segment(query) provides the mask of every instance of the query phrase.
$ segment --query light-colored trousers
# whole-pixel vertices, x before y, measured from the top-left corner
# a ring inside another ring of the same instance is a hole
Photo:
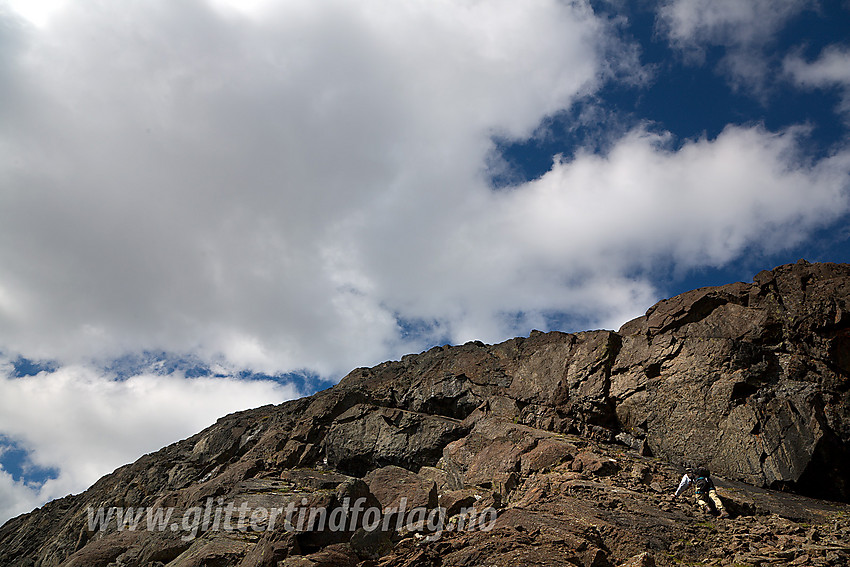
[[[701,506],[706,508],[710,510],[711,506],[707,500],[711,500],[717,512],[723,511],[723,505],[717,494],[715,489],[709,490],[707,495],[698,493],[697,492],[696,497],[697,503]]]

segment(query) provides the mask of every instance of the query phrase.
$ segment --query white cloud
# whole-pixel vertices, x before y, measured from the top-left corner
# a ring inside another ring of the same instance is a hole
[[[539,0],[530,3],[297,1],[267,5],[261,19],[209,8],[202,2],[73,2],[45,33],[30,30],[26,49],[8,65],[14,110],[9,110],[2,133],[0,216],[1,303],[7,310],[0,322],[0,345],[31,357],[70,360],[136,349],[200,352],[207,359],[223,355],[236,365],[270,372],[303,367],[337,375],[357,363],[377,362],[401,348],[394,309],[370,291],[372,274],[349,271],[340,255],[349,238],[346,227],[359,222],[390,223],[407,214],[392,254],[415,254],[452,221],[443,212],[487,195],[481,171],[494,134],[524,137],[545,117],[596,86],[602,78],[601,53],[612,54],[614,43],[586,5]]]
[[[505,216],[518,220],[511,232],[536,244],[533,249],[553,251],[549,261],[566,256],[574,257],[596,272],[599,252],[605,251],[605,261],[624,271],[663,258],[680,267],[719,266],[739,256],[751,242],[776,250],[798,243],[812,227],[829,222],[848,208],[848,183],[845,177],[850,166],[850,151],[811,165],[799,154],[799,137],[806,133],[797,128],[774,134],[759,127],[728,127],[715,139],[690,140],[674,149],[668,136],[639,129],[622,138],[606,156],[581,154],[572,161],[557,162],[546,176],[505,197]]]
[[[143,374],[119,382],[87,367],[71,366],[22,378],[11,377],[7,370],[0,379],[0,431],[19,446],[28,450],[28,465],[58,471],[58,476],[40,485],[15,480],[0,468],[0,523],[17,514],[25,512],[51,499],[82,491],[103,475],[150,452],[195,433],[231,412],[292,399],[299,394],[294,388],[269,381],[243,381],[232,378],[185,378],[180,374],[159,375]]]
[[[693,61],[701,61],[707,48],[720,45],[727,50],[719,66],[728,76],[734,85],[759,89],[769,73],[770,56],[765,49],[775,41],[777,34],[788,21],[805,10],[815,8],[817,3],[812,0],[667,0],[660,4],[658,11],[658,27],[673,46],[679,49]]]
[[[811,0],[668,0],[659,7],[659,16],[667,34],[672,41],[683,44],[704,43],[724,45],[743,45],[763,43],[771,40],[773,35],[792,17],[814,5]]]
[[[800,87],[809,89],[818,88],[840,88],[843,92],[842,111],[850,113],[850,48],[839,46],[830,46],[825,49],[815,61],[808,62],[798,54],[788,56],[784,62],[785,73]]]
[[[580,153],[571,161],[559,160],[541,179],[503,192],[491,193],[466,206],[458,204],[441,217],[454,219],[415,254],[400,256],[390,263],[392,235],[403,232],[408,216],[389,223],[364,225],[346,256],[373,278],[375,293],[390,305],[404,306],[401,311],[421,318],[434,317],[452,324],[459,339],[495,339],[535,324],[526,318],[516,321],[499,316],[519,312],[528,317],[554,310],[583,315],[604,327],[612,328],[651,305],[655,292],[647,281],[627,278],[626,274],[651,273],[656,266],[676,266],[680,269],[724,265],[749,250],[776,251],[799,243],[813,228],[826,225],[848,211],[850,154],[847,150],[815,163],[807,162],[800,149],[806,132],[798,127],[774,134],[760,127],[728,127],[715,139],[690,140],[675,149],[669,136],[638,129],[625,136],[605,155]]]
[[[816,61],[809,63],[805,62],[800,56],[794,56],[787,58],[785,62],[786,70],[798,83],[805,86],[820,87],[838,85],[845,86],[850,85],[850,48],[835,46],[831,46],[824,51]]]
[[[32,24],[40,27],[48,24],[58,11],[60,12],[68,0],[0,0],[0,10],[7,7]]]
[[[804,213],[827,202],[843,211],[843,188],[821,173],[838,161],[784,167],[785,157],[797,151],[796,135],[752,129],[731,130],[718,140],[691,142],[676,152],[640,131],[624,137],[608,157],[582,155],[528,186],[494,193],[485,180],[493,136],[529,136],[544,118],[596,89],[610,72],[634,65],[634,50],[617,42],[614,31],[582,4],[540,0],[531,3],[425,2],[323,2],[253,3],[247,11],[195,2],[72,2],[45,32],[29,29],[0,64],[9,105],[0,134],[0,264],[0,346],[8,353],[72,363],[145,350],[190,353],[231,368],[275,372],[306,368],[330,377],[425,346],[432,337],[404,337],[400,325],[412,319],[434,324],[434,335],[495,340],[547,323],[545,316],[565,309],[588,324],[612,326],[645,308],[657,294],[648,281],[626,277],[659,258],[693,266],[726,262],[748,246],[773,247],[833,217]],[[707,30],[723,27],[702,3],[669,3],[678,36],[702,38],[691,13],[707,16]],[[736,186],[746,198],[709,199],[708,194]],[[753,7],[742,16],[726,15],[736,26],[754,17]],[[567,176],[570,190],[542,189]],[[737,161],[737,145],[758,163]],[[790,2],[775,13],[800,8]]]

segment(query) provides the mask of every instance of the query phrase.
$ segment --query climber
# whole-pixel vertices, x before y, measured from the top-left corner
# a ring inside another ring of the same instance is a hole
[[[716,511],[720,518],[728,518],[729,516],[716,492],[715,486],[710,476],[709,470],[701,466],[695,469],[687,467],[675,493],[671,496],[674,500],[692,484],[695,485],[697,503],[701,506],[703,510],[709,513]]]

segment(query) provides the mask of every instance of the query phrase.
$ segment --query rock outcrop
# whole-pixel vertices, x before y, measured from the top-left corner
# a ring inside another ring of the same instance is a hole
[[[616,332],[538,333],[491,346],[476,342],[432,350],[350,373],[337,386],[307,398],[229,415],[204,431],[107,475],[84,493],[58,500],[0,527],[0,564],[13,566],[112,565],[500,565],[535,563],[585,565],[669,565],[682,561],[715,564],[785,562],[793,564],[840,564],[848,558],[846,506],[773,492],[771,488],[848,503],[850,495],[850,265],[799,263],[758,274],[753,282],[696,290],[659,303]],[[666,501],[686,462],[706,464],[716,475],[734,519],[695,522],[692,504]],[[111,518],[105,530],[91,524],[92,513],[171,510],[173,520],[134,529]],[[368,514],[352,519],[351,506],[358,501],[389,518],[377,530]],[[275,523],[269,509],[305,511],[299,524]],[[425,511],[417,523],[402,521],[407,504]],[[438,506],[445,510],[441,533],[427,514]],[[762,533],[756,542],[744,542],[743,533]],[[353,520],[335,530],[333,518]]]
[[[623,344],[612,369],[609,394],[616,409],[618,427],[644,432],[653,453],[673,461],[693,460],[706,463],[714,470],[751,484],[796,490],[810,495],[847,501],[850,497],[850,395],[850,265],[800,263],[758,273],[753,284],[738,283],[716,288],[696,290],[656,304],[645,316],[625,324],[620,330]]]

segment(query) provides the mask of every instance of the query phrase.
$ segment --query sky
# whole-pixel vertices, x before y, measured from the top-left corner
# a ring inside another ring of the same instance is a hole
[[[490,0],[0,0],[0,522],[87,486],[114,468],[202,429],[229,412],[292,399],[332,385],[349,371],[442,344],[481,340],[490,344],[537,330],[615,329],[665,297],[698,287],[750,280],[758,271],[796,260],[850,262],[850,2],[839,0]]]

